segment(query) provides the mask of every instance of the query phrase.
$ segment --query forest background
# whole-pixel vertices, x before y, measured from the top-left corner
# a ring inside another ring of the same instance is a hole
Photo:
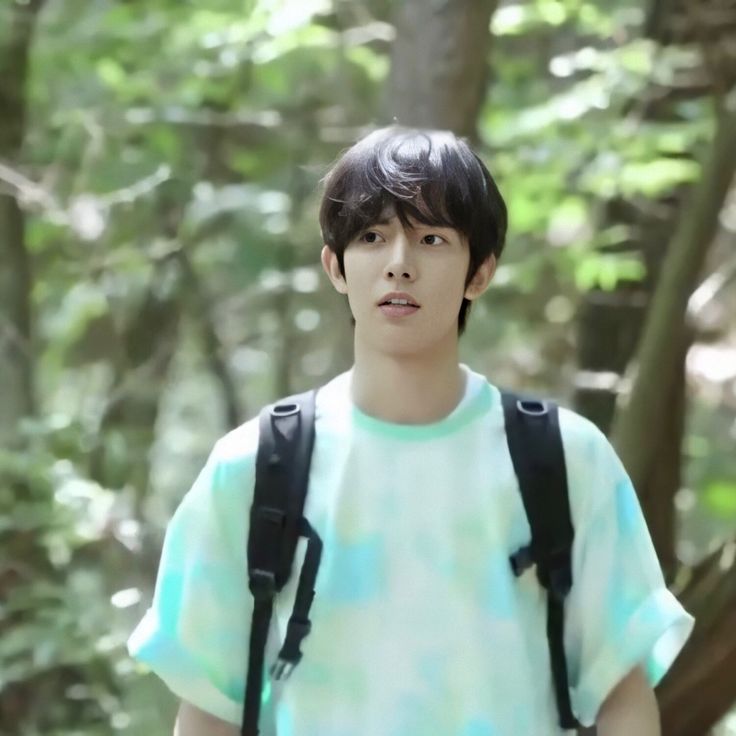
[[[340,152],[371,127],[392,122],[451,129],[473,141],[497,179],[510,207],[509,241],[490,291],[475,305],[462,345],[462,359],[502,386],[551,396],[591,418],[611,436],[635,483],[669,584],[697,620],[696,632],[657,692],[666,736],[733,735],[736,688],[736,196],[736,7],[731,0],[405,0],[149,0],[1,0],[0,5],[0,724],[0,735],[170,735],[176,702],[160,683],[127,657],[124,641],[149,602],[165,525],[218,437],[279,396],[318,385],[352,364],[348,305],[332,289],[317,264],[321,242],[316,215],[320,178]]]

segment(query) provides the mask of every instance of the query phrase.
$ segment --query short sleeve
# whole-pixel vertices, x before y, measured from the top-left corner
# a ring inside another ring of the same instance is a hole
[[[175,695],[224,720],[236,724],[241,723],[247,662],[248,634],[252,611],[252,600],[247,585],[246,529],[254,476],[254,458],[247,453],[231,451],[237,444],[234,438],[225,437],[217,443],[206,463],[167,526],[152,604],[128,640],[129,653],[160,677]]]
[[[589,427],[584,461],[588,468],[575,481],[584,484],[571,497],[587,495],[587,506],[577,519],[573,557],[573,586],[566,608],[565,643],[568,659],[573,710],[583,726],[593,726],[600,707],[610,692],[635,666],[640,665],[651,685],[655,686],[671,666],[691,633],[694,621],[666,586],[661,569],[634,487],[620,460],[604,434],[585,420]]]

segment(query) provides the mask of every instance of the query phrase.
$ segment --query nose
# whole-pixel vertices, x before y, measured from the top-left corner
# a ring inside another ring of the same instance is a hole
[[[416,276],[416,268],[412,255],[409,240],[404,232],[400,231],[391,240],[389,252],[389,257],[385,267],[385,278],[392,279],[396,277],[405,278],[413,281]]]

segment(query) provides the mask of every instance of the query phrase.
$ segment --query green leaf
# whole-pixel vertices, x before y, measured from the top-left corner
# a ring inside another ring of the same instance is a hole
[[[646,272],[645,266],[642,261],[630,255],[592,253],[584,257],[578,265],[575,274],[575,281],[580,289],[587,290],[598,287],[606,291],[612,291],[620,280],[638,281],[642,279]]]
[[[389,72],[390,63],[386,56],[375,52],[367,46],[356,46],[349,48],[346,52],[346,56],[350,61],[364,69],[368,77],[374,82],[380,82],[385,79]]]
[[[736,483],[729,480],[721,480],[710,483],[703,492],[703,499],[706,506],[716,515],[724,519],[736,519]]]
[[[634,162],[625,164],[621,173],[620,185],[623,193],[629,195],[640,193],[651,197],[655,197],[673,189],[679,184],[696,181],[700,173],[700,165],[695,161],[683,159],[660,158],[646,162]]]
[[[124,84],[126,77],[126,73],[120,64],[114,59],[107,58],[99,61],[97,65],[97,73],[101,80],[111,88],[116,89]]]
[[[551,244],[559,246],[571,244],[580,238],[585,232],[589,223],[588,214],[588,206],[584,198],[576,196],[567,196],[561,202],[553,211],[549,220],[547,235],[548,240]]]

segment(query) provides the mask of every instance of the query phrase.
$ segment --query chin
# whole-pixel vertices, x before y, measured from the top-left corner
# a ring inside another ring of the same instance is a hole
[[[407,339],[405,335],[395,339],[381,340],[381,348],[382,352],[400,357],[409,358],[424,355],[432,355],[442,351],[447,348],[447,340],[440,337],[428,338],[423,339],[417,336]]]

